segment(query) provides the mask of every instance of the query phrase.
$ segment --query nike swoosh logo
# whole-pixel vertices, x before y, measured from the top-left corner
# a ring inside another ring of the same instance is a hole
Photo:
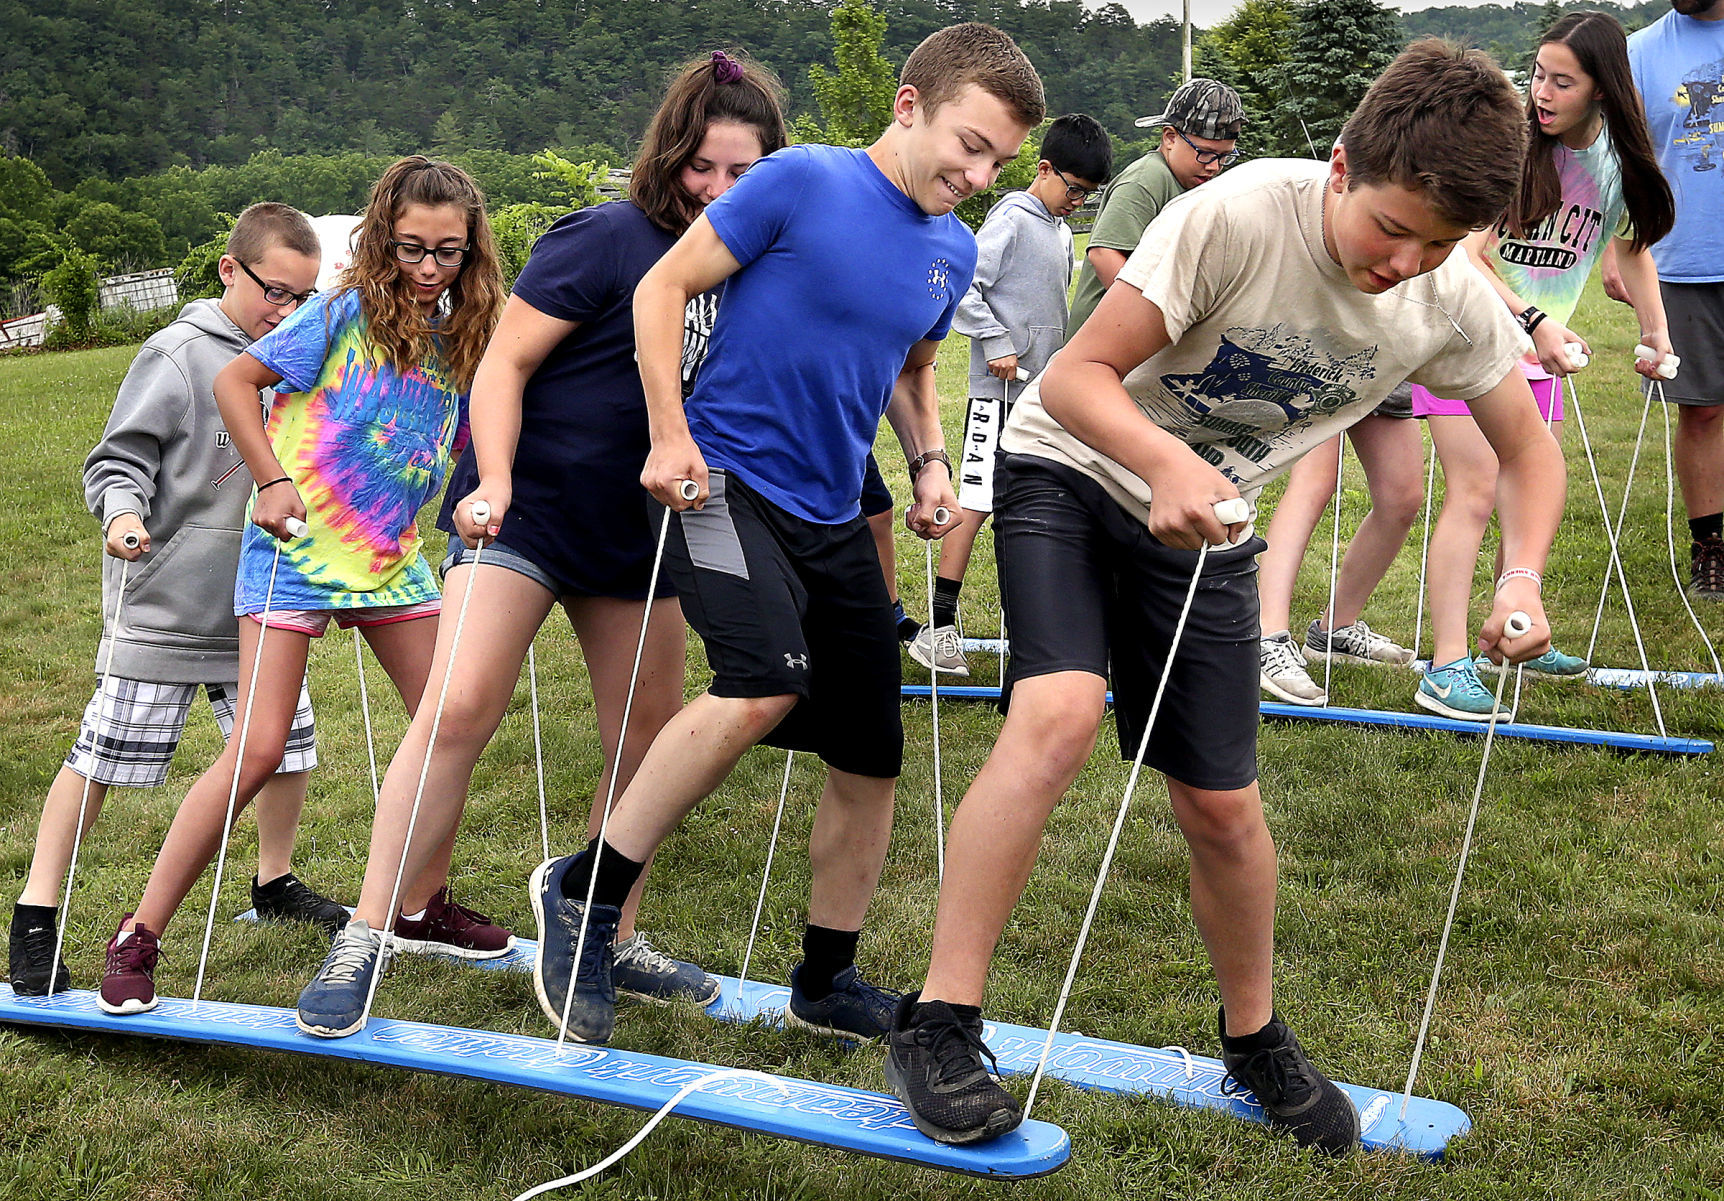
[[[1444,686],[1433,683],[1430,683],[1431,690],[1436,694],[1439,699],[1447,700],[1452,690],[1452,686]]]

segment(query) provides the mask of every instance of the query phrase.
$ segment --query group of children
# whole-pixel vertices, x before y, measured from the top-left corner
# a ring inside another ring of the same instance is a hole
[[[587,1042],[612,1036],[617,993],[705,1002],[716,984],[633,933],[633,915],[654,851],[757,743],[814,753],[828,766],[809,845],[812,876],[801,962],[790,972],[792,1025],[888,1045],[886,1077],[926,1134],[956,1144],[995,1138],[1021,1121],[1020,1105],[987,1071],[980,1010],[993,951],[1032,869],[1046,821],[1094,750],[1111,678],[1122,752],[1161,773],[1191,854],[1192,909],[1219,981],[1218,1037],[1229,1076],[1300,1142],[1337,1153],[1357,1144],[1359,1115],[1302,1050],[1271,989],[1277,859],[1257,786],[1258,539],[1216,511],[1372,411],[1402,379],[1464,402],[1497,460],[1504,570],[1479,643],[1493,661],[1533,659],[1550,649],[1538,578],[1563,508],[1564,466],[1518,363],[1525,341],[1501,297],[1456,247],[1510,209],[1520,188],[1529,122],[1511,83],[1485,54],[1421,41],[1395,59],[1346,126],[1329,162],[1263,160],[1164,198],[1090,313],[1060,350],[1071,249],[1059,218],[1111,174],[1104,135],[1085,117],[1056,121],[1029,192],[999,205],[977,241],[952,211],[995,180],[1045,114],[1040,78],[1010,37],[984,24],[935,32],[905,62],[887,130],[867,149],[787,145],[775,81],[758,66],[721,53],[683,69],[652,121],[625,200],[567,215],[543,238],[505,303],[480,195],[456,168],[415,157],[394,165],[372,193],[351,269],[333,292],[308,297],[312,258],[279,235],[229,247],[226,358],[182,398],[213,431],[207,387],[256,488],[237,564],[238,639],[214,673],[232,683],[240,731],[183,802],[143,898],[111,942],[100,1001],[111,1013],[150,1009],[160,934],[240,807],[309,767],[309,720],[294,717],[310,640],[334,617],[371,641],[413,719],[383,783],[359,905],[299,1000],[300,1029],[333,1038],[360,1030],[392,948],[499,955],[513,936],[448,897],[449,862],[474,763],[499,722],[535,629],[561,603],[587,658],[606,764],[583,848],[532,872],[536,996],[553,1025]],[[867,457],[884,415],[901,443],[915,494],[907,525],[923,538],[967,529],[939,419],[934,353],[951,328],[972,331],[979,400],[1008,400],[991,479],[1001,589],[1013,631],[1004,728],[951,822],[928,973],[921,989],[900,995],[863,978],[856,952],[887,850],[903,746],[898,629],[862,498]],[[447,594],[472,599],[457,648],[412,521],[461,450],[469,407],[472,439],[444,499]],[[1216,94],[1154,119],[1214,177],[1239,131]],[[203,469],[90,491],[115,556],[128,519],[151,529],[150,494],[207,485]],[[13,987],[55,988],[40,945],[14,918]],[[683,620],[703,639],[713,683],[682,704]],[[988,302],[1032,284],[1039,307],[1025,334]],[[52,928],[53,857],[18,914]],[[94,702],[84,740],[106,747],[121,724]],[[62,803],[38,848],[69,841]],[[1151,699],[1165,674],[1168,703],[1146,731]],[[266,426],[252,397],[273,387]],[[104,669],[104,693],[133,687]],[[159,335],[139,363],[170,353]],[[628,686],[643,627],[639,684]]]

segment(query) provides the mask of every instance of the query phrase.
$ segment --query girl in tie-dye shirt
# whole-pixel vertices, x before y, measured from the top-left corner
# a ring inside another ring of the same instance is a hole
[[[178,811],[135,914],[126,916],[110,945],[100,1004],[111,1013],[141,1012],[156,1006],[153,978],[160,933],[218,848],[233,814],[250,801],[279,763],[312,638],[321,636],[330,621],[359,628],[412,714],[418,706],[437,647],[438,587],[419,549],[415,513],[441,486],[452,455],[464,436],[466,394],[503,300],[500,269],[481,194],[469,176],[452,165],[413,155],[394,164],[375,185],[358,232],[353,263],[332,295],[312,298],[218,374],[214,390],[232,439],[258,483],[235,588],[241,647],[237,730],[217,762],[195,782]],[[445,897],[452,834],[420,875],[403,883],[403,902],[466,938],[507,944],[511,937]],[[256,397],[260,389],[276,390],[266,427],[257,423]]]
[[[1574,344],[1590,357],[1588,342],[1567,324],[1596,265],[1612,240],[1642,330],[1640,340],[1661,354],[1669,352],[1664,309],[1649,248],[1670,230],[1675,219],[1671,191],[1659,170],[1629,69],[1625,35],[1615,18],[1594,12],[1569,14],[1551,26],[1537,50],[1528,97],[1529,147],[1520,192],[1499,224],[1468,239],[1467,250],[1529,335],[1532,347],[1522,364],[1544,416],[1557,429],[1562,419],[1562,379],[1574,372],[1567,349]],[[1445,500],[1430,542],[1429,594],[1434,638],[1433,669],[1417,687],[1417,704],[1446,716],[1483,722],[1491,717],[1494,697],[1478,678],[1468,641],[1468,602],[1483,532],[1494,507],[1497,462],[1463,402],[1437,398],[1415,386],[1414,414],[1426,417],[1446,478]],[[1584,674],[1586,661],[1554,649],[1524,665],[1530,671],[1555,676]],[[1653,375],[1656,360],[1635,365],[1642,374]]]

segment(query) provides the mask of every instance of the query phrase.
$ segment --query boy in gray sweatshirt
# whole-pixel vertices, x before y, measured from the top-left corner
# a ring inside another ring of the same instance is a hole
[[[246,208],[234,226],[219,266],[223,297],[191,301],[174,322],[145,341],[120,387],[102,439],[85,461],[85,501],[104,531],[103,634],[97,653],[98,687],[84,714],[77,739],[47,794],[26,886],[14,908],[9,941],[9,980],[17,995],[42,995],[70,987],[66,965],[55,959],[57,902],[72,856],[82,809],[85,831],[94,822],[110,785],[151,788],[164,782],[191,703],[201,685],[226,737],[231,731],[238,667],[238,631],[232,603],[241,528],[253,481],[231,445],[213,398],[215,374],[311,295],[321,259],[318,241],[307,217],[287,205],[264,203]],[[303,688],[281,771],[258,798],[259,862],[251,897],[260,917],[313,921],[333,933],[347,918],[344,908],[309,889],[290,872],[293,843],[315,753],[311,705]]]
[[[1055,119],[1044,137],[1035,179],[1025,190],[1008,193],[991,209],[977,233],[978,260],[973,280],[957,311],[952,328],[971,339],[968,410],[960,471],[961,524],[942,540],[932,606],[932,627],[924,625],[907,647],[911,656],[925,667],[947,674],[969,676],[956,623],[957,600],[976,536],[992,510],[993,455],[1009,404],[1022,385],[1015,381],[1038,375],[1064,341],[1068,293],[1074,265],[1074,238],[1064,219],[1109,180],[1112,162],[1111,141],[1102,126],[1088,115],[1074,114]]]

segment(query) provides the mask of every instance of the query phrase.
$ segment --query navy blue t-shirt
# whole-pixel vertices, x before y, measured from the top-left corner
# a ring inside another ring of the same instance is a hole
[[[632,302],[636,284],[676,240],[630,201],[603,204],[564,215],[538,241],[512,292],[545,315],[580,325],[551,351],[524,386],[522,424],[512,479],[513,496],[499,538],[505,545],[531,559],[577,594],[634,598],[644,596],[656,535],[638,477],[651,447],[644,398],[635,356]],[[478,485],[476,463],[470,449],[456,468],[437,524],[453,533],[452,506]],[[690,304],[690,316],[702,315],[706,328],[685,331],[685,375],[698,366],[714,304],[710,294]],[[667,582],[661,582],[659,596],[674,594]]]
[[[883,175],[863,150],[799,144],[758,160],[705,214],[741,268],[729,278],[713,331],[710,351],[686,408],[690,430],[709,466],[730,470],[773,503],[806,520],[833,525],[857,517],[863,466],[907,353],[919,340],[944,338],[973,273],[977,250],[971,231],[955,215],[929,216]]]

